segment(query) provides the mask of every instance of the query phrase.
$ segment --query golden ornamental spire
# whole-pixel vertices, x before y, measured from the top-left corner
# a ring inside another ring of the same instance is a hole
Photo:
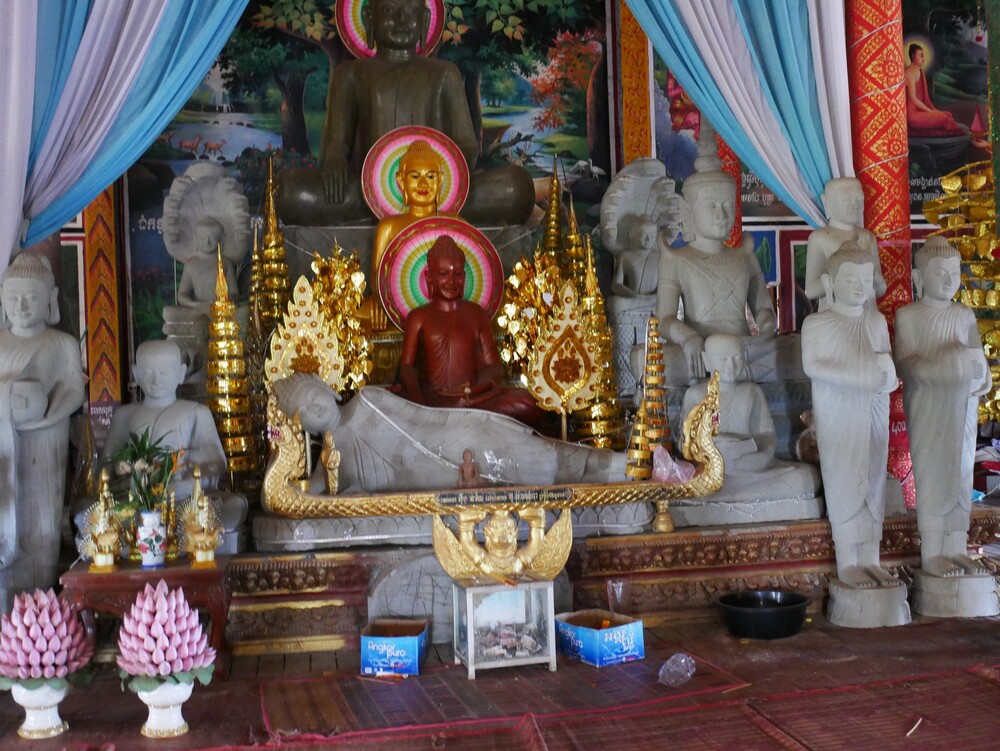
[[[646,340],[646,356],[643,387],[643,400],[647,413],[647,434],[651,447],[659,445],[672,454],[676,450],[670,431],[666,400],[665,377],[662,349],[662,338],[658,329],[658,318],[652,315],[649,319]]]
[[[564,270],[564,276],[575,283],[582,293],[584,289],[587,261],[585,257],[585,248],[578,225],[573,200],[569,200],[569,218],[563,254],[560,259]]]
[[[550,257],[557,262],[562,255],[563,247],[562,189],[558,177],[558,162],[554,156],[552,176],[550,181],[548,206],[545,213],[543,221],[542,253]]]
[[[251,258],[249,290],[248,294],[250,307],[259,306],[260,301],[259,298],[262,288],[262,279],[263,265],[261,252],[261,248],[259,242],[259,228],[255,222]]]
[[[273,174],[273,159],[269,163],[268,181],[265,189],[263,246],[259,252],[259,262],[256,270],[251,272],[251,285],[255,276],[257,280],[257,293],[251,300],[252,305],[256,299],[258,305],[265,336],[269,336],[283,315],[290,296],[290,283],[283,235],[277,217],[274,198],[276,190]]]
[[[634,481],[650,479],[652,472],[652,451],[647,434],[647,415],[644,401],[638,408],[633,424],[629,440],[625,473],[628,478]]]
[[[585,291],[582,307],[585,324],[594,347],[594,359],[597,376],[593,401],[575,414],[577,418],[577,434],[581,441],[600,448],[621,449],[624,444],[624,413],[617,395],[617,386],[613,355],[613,342],[612,333],[607,321],[603,297],[598,285],[590,238],[586,237],[583,244],[585,251],[585,270],[583,274],[582,285]]]
[[[270,247],[284,244],[284,239],[277,216],[275,197],[277,188],[274,180],[273,165],[273,158],[269,158],[268,175],[264,199],[264,219],[265,223],[264,246]]]
[[[235,318],[235,304],[231,301],[220,249],[218,255],[218,267],[216,285],[216,301],[212,303],[209,335],[206,389],[209,397],[207,403],[213,414],[218,432],[227,458],[227,467],[234,486],[237,475],[253,472],[258,467],[259,455],[253,435],[249,390],[243,346],[239,326]]]

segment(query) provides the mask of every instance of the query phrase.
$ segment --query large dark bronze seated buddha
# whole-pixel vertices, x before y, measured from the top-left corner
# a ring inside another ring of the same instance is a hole
[[[461,213],[471,223],[485,225],[524,223],[534,206],[534,187],[530,175],[522,167],[510,166],[474,172],[481,148],[472,124],[461,75],[455,64],[417,54],[417,42],[425,38],[431,14],[422,0],[369,0],[361,10],[366,36],[375,51],[374,56],[345,62],[337,67],[330,81],[320,169],[288,169],[279,175],[278,212],[285,224],[312,225],[336,225],[367,221],[373,218],[361,190],[360,167],[371,146],[383,135],[401,126],[423,125],[443,132],[458,145],[472,172],[469,197]]]

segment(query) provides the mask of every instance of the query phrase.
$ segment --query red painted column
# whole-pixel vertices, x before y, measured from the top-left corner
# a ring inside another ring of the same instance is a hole
[[[855,171],[866,195],[865,224],[878,238],[882,268],[887,285],[887,292],[879,301],[879,308],[888,320],[891,334],[896,309],[912,300],[908,152],[906,125],[901,0],[848,0],[846,7],[849,82]],[[908,440],[902,406],[901,390],[897,389],[892,395],[890,405],[890,427],[889,472],[904,482],[904,494],[908,507],[915,504]]]

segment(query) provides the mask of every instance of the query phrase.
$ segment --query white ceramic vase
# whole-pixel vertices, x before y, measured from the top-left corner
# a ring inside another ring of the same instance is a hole
[[[189,727],[182,715],[182,704],[190,697],[193,690],[193,683],[176,683],[168,681],[160,684],[156,689],[149,691],[138,691],[137,695],[148,707],[149,712],[147,720],[141,730],[142,735],[152,738],[169,738],[187,734]]]
[[[59,716],[58,705],[66,695],[68,687],[55,688],[45,685],[33,689],[27,688],[16,682],[11,687],[12,697],[17,704],[25,709],[25,721],[18,729],[18,734],[21,738],[34,740],[54,737],[68,730],[68,724]]]
[[[164,565],[166,549],[166,528],[160,511],[149,511],[141,510],[140,515],[140,523],[136,531],[136,544],[139,549],[143,568],[158,568]]]

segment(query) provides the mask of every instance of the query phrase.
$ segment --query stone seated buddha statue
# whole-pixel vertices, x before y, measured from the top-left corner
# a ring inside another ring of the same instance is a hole
[[[761,387],[747,379],[746,358],[742,337],[716,333],[706,338],[703,359],[706,371],[719,371],[719,433],[714,442],[726,461],[723,487],[716,493],[694,502],[671,501],[671,511],[676,524],[683,526],[717,523],[736,523],[818,518],[823,514],[823,503],[817,496],[820,486],[819,471],[811,464],[775,459],[776,434],[772,417]],[[686,414],[706,396],[707,381],[688,387],[683,400],[682,414]]]
[[[163,221],[163,238],[168,254],[183,266],[174,304],[165,305],[163,333],[180,348],[187,368],[186,383],[204,381],[211,304],[216,301],[216,280],[220,249],[222,262],[229,289],[233,295],[238,289],[235,264],[244,257],[249,247],[250,219],[247,201],[239,184],[218,165],[197,164],[175,179],[164,202]]]
[[[224,552],[234,552],[239,530],[246,518],[248,508],[246,498],[241,495],[220,490],[219,485],[227,466],[226,457],[210,410],[200,403],[177,398],[176,391],[184,379],[186,368],[177,345],[168,341],[143,342],[137,349],[133,373],[144,397],[142,401],[121,406],[115,411],[102,453],[103,462],[110,462],[127,444],[131,434],[141,435],[148,429],[151,441],[160,441],[163,448],[172,451],[183,450],[183,460],[171,479],[171,487],[178,501],[190,498],[194,485],[194,471],[196,464],[200,469],[200,482],[205,493],[221,500],[220,515],[226,534]]]
[[[466,256],[450,235],[441,235],[427,253],[426,277],[431,298],[429,302],[411,311],[406,318],[399,376],[403,396],[413,402],[436,407],[468,407],[501,413],[533,426],[544,424],[547,416],[527,390],[503,386],[504,374],[488,314],[479,304],[463,299],[466,282]]]
[[[359,176],[364,158],[379,138],[401,126],[423,125],[441,131],[457,144],[471,170],[475,168],[481,148],[473,126],[461,73],[453,63],[419,55],[416,48],[427,36],[431,13],[423,0],[368,0],[360,10],[365,39],[375,55],[339,64],[330,79],[319,169],[287,169],[278,176],[277,206],[279,215],[286,224],[324,226],[371,221],[371,214],[364,200]],[[528,218],[534,206],[535,189],[530,175],[522,167],[512,165],[472,173],[469,196],[461,215],[478,225],[519,224]]]
[[[734,179],[717,167],[718,159],[713,152],[696,160],[696,172],[685,180],[682,191],[682,223],[685,245],[679,248],[668,248],[662,241],[657,294],[657,313],[665,339],[677,346],[663,348],[668,385],[686,385],[699,379],[703,371],[704,340],[712,334],[732,334],[743,338],[753,381],[767,381],[803,378],[797,336],[775,337],[776,319],[761,269],[752,251],[752,238],[746,234],[744,244],[738,248],[725,247],[734,225],[736,193]],[[748,323],[748,310],[758,332],[753,333]],[[714,133],[703,125],[701,139],[710,133],[714,142]],[[677,316],[683,309],[683,320]]]

